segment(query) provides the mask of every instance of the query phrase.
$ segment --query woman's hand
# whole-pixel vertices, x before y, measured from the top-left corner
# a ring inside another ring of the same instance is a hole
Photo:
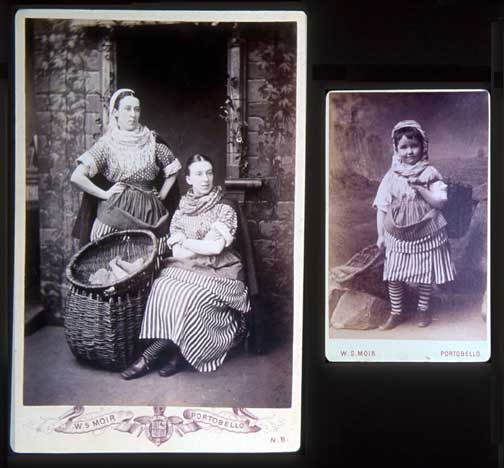
[[[187,238],[183,233],[177,232],[170,237],[167,241],[168,246],[172,249],[173,255],[181,258],[194,256],[195,254],[204,255],[217,255],[221,253],[225,246],[225,240],[220,236],[215,236],[211,235],[212,240],[206,238],[202,240],[192,239]]]
[[[87,165],[83,164],[78,164],[71,176],[70,181],[80,189],[89,194],[101,200],[105,200],[108,199],[107,192],[96,185],[90,180],[90,169]]]
[[[184,248],[180,243],[178,243],[173,245],[172,253],[174,258],[190,258],[194,256],[194,252]]]
[[[205,236],[203,240],[210,241],[214,241],[218,240],[223,239],[222,235],[215,229],[211,229]]]
[[[176,244],[182,244],[186,237],[182,232],[177,232],[168,238],[167,243],[168,247],[172,249]]]
[[[126,188],[126,187],[123,183],[119,182],[117,183],[116,183],[106,191],[105,192],[105,200],[106,200],[110,199],[113,195],[122,193]]]
[[[385,244],[384,237],[380,235],[377,239],[376,244],[378,248],[383,249],[385,248]]]
[[[209,240],[185,239],[182,244],[181,244],[183,248],[193,252],[200,255],[219,255],[223,250],[225,246],[225,241],[222,237],[215,240]]]

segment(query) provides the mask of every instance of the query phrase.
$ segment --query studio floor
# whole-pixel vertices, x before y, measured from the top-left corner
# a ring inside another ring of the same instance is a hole
[[[258,407],[289,407],[291,400],[291,378],[292,356],[291,341],[287,339],[270,347],[265,353],[259,355],[236,349],[218,370],[212,373],[199,373],[190,369],[167,378],[161,378],[155,370],[139,379],[125,381],[117,373],[86,366],[77,361],[71,352],[65,340],[63,327],[45,326],[25,339],[24,394],[24,405],[145,405],[231,407],[253,408]]]
[[[419,328],[416,324],[415,316],[409,316],[403,323],[391,330],[383,331],[378,329],[362,330],[335,329],[331,327],[329,331],[329,338],[337,339],[372,340],[388,340],[392,339],[407,340],[474,341],[485,341],[488,336],[487,330],[488,326],[482,316],[481,297],[465,296],[460,295],[441,302],[432,312],[432,322],[427,328]]]

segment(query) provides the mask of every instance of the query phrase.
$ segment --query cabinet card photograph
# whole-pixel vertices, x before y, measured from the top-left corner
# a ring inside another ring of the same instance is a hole
[[[124,452],[289,452],[299,450],[301,433],[301,384],[306,64],[306,19],[303,12],[169,11],[28,9],[16,13],[15,240],[11,446],[15,452],[47,453]]]
[[[490,100],[486,90],[409,90],[405,91],[330,91],[326,98],[326,355],[329,361],[485,362],[490,358],[490,270],[489,266]]]

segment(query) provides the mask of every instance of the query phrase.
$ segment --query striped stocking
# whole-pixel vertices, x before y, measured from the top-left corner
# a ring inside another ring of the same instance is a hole
[[[432,291],[432,283],[419,283],[418,286],[419,296],[417,310],[426,312],[429,308],[429,304]]]
[[[403,293],[403,283],[399,281],[388,281],[388,289],[391,305],[391,315],[399,315],[402,313]]]
[[[157,358],[163,350],[167,348],[171,344],[170,340],[159,339],[155,341],[144,350],[142,354],[145,359],[149,362],[151,362]]]

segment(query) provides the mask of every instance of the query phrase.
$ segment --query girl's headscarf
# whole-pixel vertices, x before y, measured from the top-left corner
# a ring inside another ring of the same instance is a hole
[[[428,157],[428,148],[429,144],[427,136],[425,132],[417,121],[411,120],[404,120],[397,123],[394,127],[391,134],[393,149],[393,155],[391,167],[392,171],[404,177],[416,176],[420,175],[429,164]],[[397,131],[404,128],[413,128],[417,130],[421,136],[423,152],[421,158],[413,165],[407,164],[402,161],[401,160],[397,152],[394,136]]]

